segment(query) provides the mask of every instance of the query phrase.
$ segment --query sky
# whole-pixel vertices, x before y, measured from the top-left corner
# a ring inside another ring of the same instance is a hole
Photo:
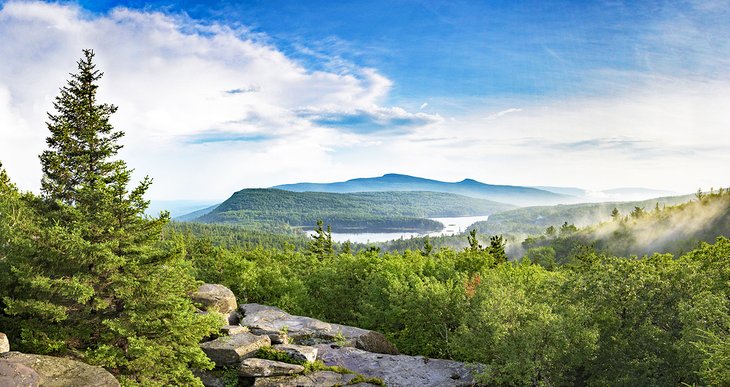
[[[47,114],[85,47],[95,49],[97,65],[105,74],[100,83],[98,100],[119,106],[111,124],[126,133],[120,154],[140,179],[147,174],[155,180],[147,196],[156,200],[219,200],[240,189],[298,182],[328,182],[398,173],[449,181],[472,178],[486,183],[537,186],[571,186],[592,189],[639,186],[685,193],[729,185],[730,151],[730,1],[318,1],[101,1],[68,2],[0,1],[0,161],[21,189],[39,191],[41,172],[38,156],[45,148]]]

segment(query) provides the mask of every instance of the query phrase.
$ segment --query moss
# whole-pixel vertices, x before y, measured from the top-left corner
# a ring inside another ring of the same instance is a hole
[[[359,383],[368,383],[383,387],[387,387],[385,383],[384,383],[382,379],[373,377],[366,377],[361,374],[357,374],[356,377],[351,380],[348,384],[349,385],[353,385]]]
[[[285,352],[275,349],[270,346],[264,346],[259,349],[256,356],[257,358],[276,361],[284,362],[285,363],[301,365],[305,366],[308,362],[295,359]]]

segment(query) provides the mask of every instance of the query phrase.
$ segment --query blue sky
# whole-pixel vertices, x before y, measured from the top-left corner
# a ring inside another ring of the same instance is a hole
[[[729,184],[723,174],[729,164],[730,119],[723,113],[730,99],[730,3],[711,1],[364,1],[248,1],[244,2],[160,1],[0,2],[0,38],[7,43],[0,50],[0,159],[23,188],[37,189],[39,175],[36,155],[43,148],[43,115],[83,48],[93,47],[105,76],[100,95],[121,107],[114,124],[126,132],[124,156],[137,171],[157,178],[151,195],[165,199],[221,199],[236,189],[302,181],[328,181],[396,172],[454,181],[469,177],[495,184],[579,186],[592,189],[626,186],[647,186],[686,192]]]

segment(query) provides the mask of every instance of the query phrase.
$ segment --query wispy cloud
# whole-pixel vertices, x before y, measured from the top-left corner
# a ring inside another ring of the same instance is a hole
[[[494,120],[498,118],[502,117],[508,114],[520,112],[523,110],[519,108],[508,108],[510,109],[503,110],[489,115],[485,117],[485,120]]]
[[[183,142],[189,144],[206,144],[224,142],[253,142],[255,143],[273,139],[271,138],[273,137],[262,134],[243,134],[234,132],[214,131],[207,131],[183,137]]]

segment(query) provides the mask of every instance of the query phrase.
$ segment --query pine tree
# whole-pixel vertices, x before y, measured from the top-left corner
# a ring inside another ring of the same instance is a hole
[[[495,261],[495,264],[503,263],[509,261],[505,251],[506,243],[501,235],[495,235],[490,238],[490,245],[488,249]]]
[[[198,315],[187,295],[199,285],[190,274],[182,241],[174,239],[162,241],[162,229],[169,219],[167,212],[151,219],[143,214],[149,204],[143,197],[152,180],[146,178],[130,191],[131,171],[123,160],[114,159],[121,146],[118,142],[124,134],[111,127],[109,120],[117,107],[96,102],[97,82],[103,74],[94,68],[92,50],[84,50],[83,57],[78,63],[78,71],[62,89],[54,104],[56,114],[49,114],[47,143],[50,148],[40,156],[43,168],[42,198],[26,196],[29,208],[25,230],[10,235],[12,243],[0,244],[0,257],[6,256],[11,275],[3,292],[3,325],[9,325],[19,339],[17,348],[35,352],[66,354],[107,367],[126,385],[200,385],[189,367],[207,368],[212,365],[197,345],[199,340],[215,331],[219,323],[215,316]]]

